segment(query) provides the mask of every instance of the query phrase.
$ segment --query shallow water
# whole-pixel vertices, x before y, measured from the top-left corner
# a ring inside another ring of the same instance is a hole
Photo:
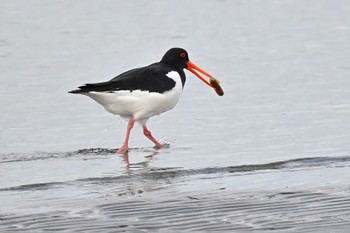
[[[58,230],[67,232],[168,231],[267,231],[271,230],[299,232],[346,232],[350,225],[349,185],[350,171],[350,69],[348,56],[350,35],[350,4],[346,1],[280,1],[184,1],[151,3],[147,1],[118,2],[113,1],[49,2],[40,1],[1,1],[0,62],[1,66],[0,113],[0,232],[32,232]],[[115,151],[122,143],[126,126],[125,121],[108,113],[87,97],[66,94],[72,89],[83,83],[107,80],[128,69],[158,61],[165,51],[174,46],[186,47],[192,61],[217,77],[225,90],[225,95],[221,98],[188,72],[184,94],[175,109],[149,121],[148,125],[155,137],[169,144],[169,148],[156,151],[143,135],[140,127],[134,127],[131,137],[129,156],[116,156]]]

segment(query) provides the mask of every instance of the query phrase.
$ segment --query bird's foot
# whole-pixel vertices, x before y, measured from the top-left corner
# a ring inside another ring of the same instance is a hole
[[[128,152],[128,147],[124,145],[117,150],[117,154],[127,154]]]
[[[169,148],[170,146],[170,144],[166,143],[160,144],[162,143],[159,143],[155,145],[154,148],[157,149]]]

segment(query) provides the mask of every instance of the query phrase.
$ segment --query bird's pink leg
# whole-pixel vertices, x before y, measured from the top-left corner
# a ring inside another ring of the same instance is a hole
[[[150,131],[149,131],[145,125],[143,125],[143,131],[145,136],[149,139],[155,144],[157,148],[161,148],[164,146],[156,140],[152,135]]]
[[[131,120],[130,119],[128,123],[127,130],[125,140],[123,146],[118,149],[117,153],[122,154],[124,154],[128,152],[128,144],[129,140],[130,132],[134,125],[135,121],[136,120],[132,119]]]

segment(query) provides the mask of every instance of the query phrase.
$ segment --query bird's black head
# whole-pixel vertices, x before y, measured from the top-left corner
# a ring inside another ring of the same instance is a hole
[[[183,69],[187,69],[195,75],[210,87],[214,88],[218,95],[222,96],[224,93],[222,89],[219,84],[218,80],[216,79],[211,75],[199,67],[189,60],[189,59],[187,51],[181,48],[170,48],[165,54],[162,58],[160,62],[172,66],[179,73],[182,80],[183,85],[184,85],[186,77],[184,72]],[[200,73],[209,78],[209,81],[200,75]]]
[[[162,56],[161,62],[170,65],[174,68],[178,70],[183,70],[185,67],[187,70],[187,63],[189,60],[188,54],[187,51],[181,48],[172,48],[168,50],[163,57]]]

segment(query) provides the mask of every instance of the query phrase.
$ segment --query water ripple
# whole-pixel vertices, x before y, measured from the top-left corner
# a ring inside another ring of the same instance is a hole
[[[337,166],[338,167],[346,167],[350,166],[350,156],[344,156],[340,157],[320,157],[302,158],[269,163],[261,164],[243,165],[220,167],[212,167],[193,169],[185,169],[176,167],[162,168],[148,168],[139,173],[135,173],[123,174],[115,176],[91,177],[64,182],[54,182],[29,184],[4,188],[0,188],[0,191],[15,191],[13,190],[22,191],[47,189],[55,187],[58,185],[68,185],[73,183],[94,184],[105,184],[117,182],[119,183],[132,181],[140,179],[147,181],[159,181],[166,180],[170,178],[186,177],[196,175],[219,174],[240,174],[253,173],[272,170],[282,170],[305,169],[321,167]],[[75,152],[67,153],[70,156],[81,154],[85,155],[88,153],[96,155],[109,154],[112,150],[113,154],[115,150],[103,149],[98,148],[96,149],[80,150]]]

